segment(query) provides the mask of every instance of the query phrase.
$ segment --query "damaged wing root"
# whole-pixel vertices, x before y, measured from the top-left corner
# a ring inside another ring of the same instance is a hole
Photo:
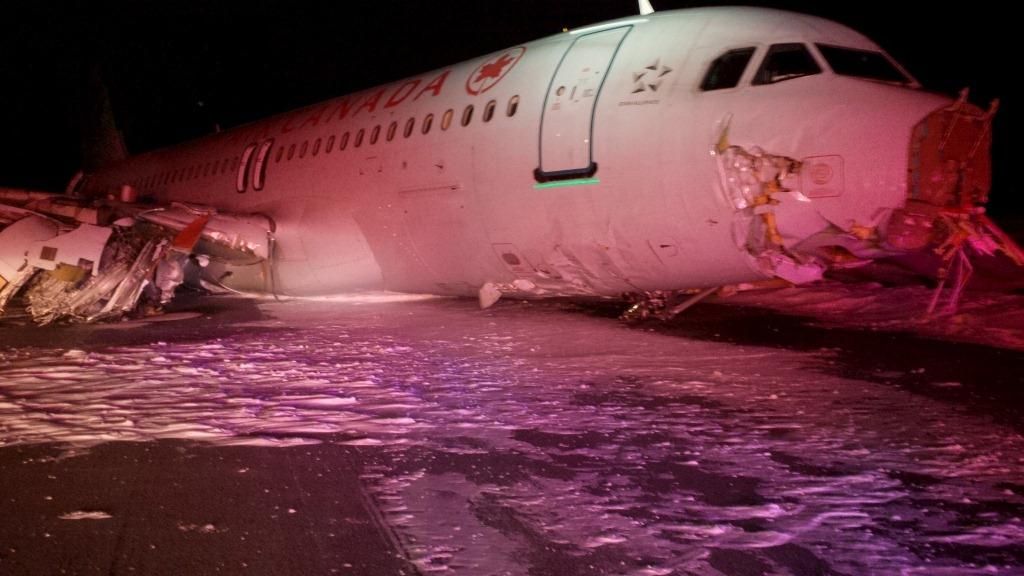
[[[198,256],[191,251],[200,239],[221,249],[222,254],[233,250],[239,260],[258,261],[265,258],[271,229],[253,225],[252,219],[216,216],[211,212],[182,206],[155,210],[125,210],[128,215],[107,226],[99,226],[37,211],[38,205],[31,207],[0,204],[0,316],[16,300],[23,304],[25,312],[40,326],[60,321],[89,322],[116,320],[125,316],[153,314],[170,301],[178,287],[209,261],[206,255]],[[174,221],[182,222],[180,226],[167,224]],[[213,218],[217,223],[206,228]]]
[[[158,286],[154,279],[158,268],[180,266],[180,259],[168,255],[169,238],[155,231],[144,232],[141,228],[116,226],[109,229],[105,238],[95,239],[102,255],[95,271],[79,263],[58,262],[51,270],[26,263],[18,274],[17,282],[21,289],[12,287],[0,300],[0,304],[6,304],[15,296],[20,296],[25,304],[25,309],[37,324],[43,325],[62,320],[85,322],[116,319],[141,307],[154,307],[166,302],[176,285]],[[60,258],[60,251],[55,251],[44,242],[35,242],[29,249],[29,255],[39,250],[44,258]],[[18,240],[0,236],[0,241]]]

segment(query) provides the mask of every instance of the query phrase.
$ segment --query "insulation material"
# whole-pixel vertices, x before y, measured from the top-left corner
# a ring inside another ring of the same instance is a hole
[[[715,148],[723,191],[736,209],[738,221],[745,226],[738,238],[740,246],[750,253],[759,268],[767,274],[798,284],[820,280],[826,268],[816,255],[798,253],[786,247],[778,227],[774,207],[781,203],[775,196],[781,194],[797,195],[799,201],[807,201],[807,197],[800,193],[802,163],[790,157],[768,153],[757,147],[748,149],[728,143],[727,134],[723,133]],[[833,175],[842,160],[835,157],[823,157],[816,160],[816,170],[821,173],[829,171],[829,178],[817,177],[822,186],[834,180]],[[834,188],[819,195],[838,195],[842,189]]]
[[[42,326],[57,321],[89,322],[119,319],[126,315],[151,313],[170,301],[190,272],[207,261],[207,254],[227,262],[260,262],[268,258],[272,241],[272,223],[264,217],[219,215],[213,211],[180,205],[165,209],[143,211],[126,209],[121,212],[131,214],[115,221],[113,226],[98,226],[80,222],[78,216],[87,208],[63,201],[59,205],[69,207],[68,214],[56,214],[63,222],[36,214],[24,207],[0,204],[0,312],[18,295],[34,321]]]
[[[991,124],[998,107],[998,101],[993,101],[988,110],[983,111],[967,102],[967,91],[963,90],[957,102],[946,108],[933,112],[914,128],[911,145],[910,186],[909,195],[911,199],[939,206],[958,206],[966,208],[986,202],[991,185]]]

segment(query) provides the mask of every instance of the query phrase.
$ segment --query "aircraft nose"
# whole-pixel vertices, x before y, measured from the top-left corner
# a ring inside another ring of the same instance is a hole
[[[908,190],[908,199],[945,207],[959,206],[964,209],[983,204],[987,201],[991,183],[991,122],[998,108],[998,100],[993,101],[987,112],[967,102],[966,89],[957,101],[932,111],[915,126],[911,138]]]
[[[947,223],[965,213],[961,220],[980,220],[991,182],[990,150],[991,122],[997,106],[983,110],[967,102],[966,93],[957,99],[900,87],[863,82],[849,85],[836,105],[821,108],[800,155],[782,156],[731,146],[721,152],[724,189],[749,202],[737,206],[755,215],[746,247],[762,260],[777,252],[801,254],[834,265],[921,250],[942,245],[950,236],[935,231],[960,229]],[[783,277],[784,268],[774,262],[770,267],[773,274]],[[754,194],[740,194],[749,188]]]
[[[848,86],[843,105],[822,116],[814,144],[807,147],[810,153],[800,158],[800,180],[798,187],[824,219],[846,231],[862,228],[875,228],[881,224],[882,211],[904,209],[909,205],[925,204],[936,209],[957,207],[967,209],[983,205],[987,199],[991,181],[990,149],[992,120],[997,104],[985,111],[969,103],[964,92],[958,99],[922,91],[891,86],[862,84]]]

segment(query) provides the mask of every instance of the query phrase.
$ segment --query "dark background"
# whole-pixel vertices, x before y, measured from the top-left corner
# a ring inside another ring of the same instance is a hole
[[[149,150],[208,133],[217,125],[227,128],[313,102],[443,66],[573,27],[637,13],[634,0],[458,0],[418,1],[374,0],[319,2],[263,0],[213,2],[161,0],[53,2],[44,0],[0,7],[0,185],[61,190],[79,165],[79,127],[89,66],[98,66],[109,89],[117,121],[131,152]],[[816,14],[842,22],[874,38],[931,90],[953,94],[966,85],[972,88],[972,101],[985,107],[993,96],[1003,100],[995,125],[995,182],[990,211],[1005,221],[1020,221],[1024,213],[1014,151],[1020,126],[1019,107],[1019,28],[1008,9],[982,2],[948,8],[912,6],[894,2],[810,2],[805,0],[751,3]],[[658,10],[727,2],[689,2],[681,0],[651,0]]]

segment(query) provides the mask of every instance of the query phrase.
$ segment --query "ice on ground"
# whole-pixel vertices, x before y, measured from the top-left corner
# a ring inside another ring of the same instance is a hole
[[[60,519],[65,520],[100,520],[113,518],[110,514],[102,511],[74,511],[59,516]]]
[[[772,573],[796,572],[793,558],[815,558],[839,573],[1017,573],[1024,561],[1024,440],[1015,429],[952,405],[884,383],[842,378],[821,369],[832,359],[832,351],[797,352],[682,338],[548,306],[502,305],[484,312],[458,301],[430,300],[353,305],[345,302],[260,303],[273,322],[260,321],[230,335],[207,340],[159,336],[158,344],[58,349],[14,348],[0,350],[0,446],[59,442],[80,450],[104,441],[185,438],[216,445],[290,446],[329,441],[365,451],[367,464],[360,477],[373,502],[421,571],[460,574],[526,574],[538,566],[561,566],[568,572],[615,574],[719,573],[729,558],[748,558]],[[211,524],[182,521],[180,530],[204,533]]]

